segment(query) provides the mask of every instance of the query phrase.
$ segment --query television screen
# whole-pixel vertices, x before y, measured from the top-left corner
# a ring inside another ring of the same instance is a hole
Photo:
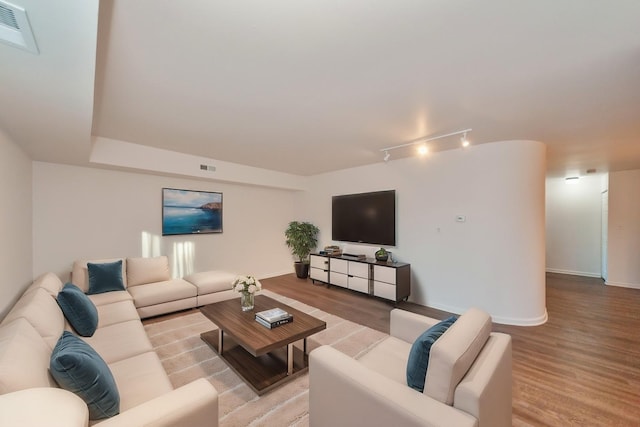
[[[332,240],[392,246],[396,245],[395,221],[396,217],[395,206],[395,190],[335,196],[332,199]]]

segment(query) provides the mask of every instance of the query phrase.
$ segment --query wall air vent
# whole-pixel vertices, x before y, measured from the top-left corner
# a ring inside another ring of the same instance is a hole
[[[22,8],[0,0],[0,42],[28,51],[35,54],[39,53],[27,16],[26,11]]]

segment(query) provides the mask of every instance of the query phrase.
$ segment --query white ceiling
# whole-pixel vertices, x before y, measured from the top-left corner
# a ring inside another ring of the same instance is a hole
[[[535,1],[491,0],[314,0],[229,1],[207,0],[102,0],[78,0],[11,0],[27,9],[40,51],[38,56],[0,44],[0,127],[37,160],[88,165],[92,135],[300,175],[310,175],[382,161],[379,149],[419,138],[473,127],[469,137],[474,144],[504,140],[533,139],[548,144],[548,176],[583,173],[589,168],[610,171],[640,168],[640,1],[539,0]],[[458,138],[441,139],[432,149],[454,148]],[[393,158],[412,154],[406,150],[392,153]]]

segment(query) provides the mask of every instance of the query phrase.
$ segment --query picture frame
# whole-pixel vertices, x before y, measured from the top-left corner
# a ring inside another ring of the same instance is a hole
[[[174,235],[222,233],[223,229],[223,196],[221,192],[215,192],[168,188],[162,188],[162,236]]]

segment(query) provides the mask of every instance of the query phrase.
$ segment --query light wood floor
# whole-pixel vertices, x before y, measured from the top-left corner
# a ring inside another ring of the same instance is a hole
[[[494,330],[511,334],[513,341],[513,425],[521,426],[640,426],[640,290],[604,286],[600,279],[554,274],[547,274],[547,308],[549,319],[544,325],[533,327],[519,327],[494,324]],[[387,333],[389,332],[389,313],[393,305],[378,299],[339,288],[314,285],[310,281],[298,279],[292,274],[260,281],[265,288],[300,301],[336,315]],[[410,303],[399,303],[399,308],[443,319],[448,313]]]

